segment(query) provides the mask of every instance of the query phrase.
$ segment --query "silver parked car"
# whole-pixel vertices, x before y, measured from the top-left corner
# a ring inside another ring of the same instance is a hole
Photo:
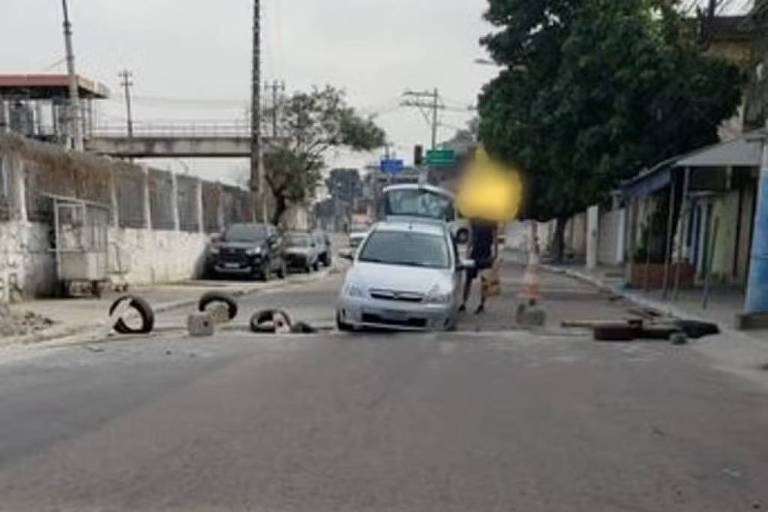
[[[300,270],[308,273],[314,270],[317,271],[320,267],[320,255],[317,243],[314,237],[308,233],[300,232],[291,232],[285,238],[285,258],[288,268],[292,270]]]
[[[464,270],[471,266],[471,262],[461,260],[447,224],[415,221],[395,220],[380,223],[374,226],[358,251],[340,292],[337,305],[337,325],[340,330],[349,330],[359,327],[385,328],[401,330],[448,330],[455,327],[461,299]]]

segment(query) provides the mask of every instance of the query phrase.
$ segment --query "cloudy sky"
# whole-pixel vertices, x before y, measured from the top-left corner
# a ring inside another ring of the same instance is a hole
[[[491,28],[480,19],[488,0],[263,0],[263,77],[285,81],[290,92],[328,83],[346,89],[352,104],[367,113],[375,113],[400,153],[410,159],[412,144],[429,142],[429,127],[417,111],[398,107],[399,97],[405,89],[439,88],[447,105],[459,108],[474,104],[480,86],[496,73],[493,67],[475,65],[474,59],[485,56],[477,40]],[[140,120],[197,119],[224,120],[243,119],[249,96],[250,60],[251,0],[69,0],[75,36],[78,71],[108,84],[114,96],[99,109],[102,123],[123,123],[124,110],[117,72],[126,67],[134,72],[135,117]],[[64,71],[60,0],[3,0],[0,9],[0,72]],[[209,177],[228,178],[237,162],[190,163],[194,169]],[[441,138],[447,138],[472,115],[468,112],[445,112],[442,119]],[[337,155],[335,163],[349,162],[349,156]],[[180,164],[170,161],[162,165],[176,168]],[[376,155],[367,155],[361,159],[372,160]]]

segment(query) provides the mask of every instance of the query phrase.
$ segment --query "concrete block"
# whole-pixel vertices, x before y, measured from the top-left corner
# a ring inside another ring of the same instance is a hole
[[[542,327],[546,325],[546,311],[540,306],[536,302],[530,303],[519,304],[516,313],[516,320],[519,326],[526,327]]]
[[[214,325],[219,325],[227,323],[230,321],[229,314],[229,309],[227,305],[223,303],[210,304],[210,305],[206,307],[206,311],[209,315]]]
[[[208,311],[203,313],[195,313],[188,315],[187,324],[189,335],[195,337],[203,337],[212,336],[214,333],[214,323]]]

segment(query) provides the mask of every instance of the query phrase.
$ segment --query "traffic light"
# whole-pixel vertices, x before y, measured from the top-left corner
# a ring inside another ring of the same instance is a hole
[[[416,145],[414,149],[414,165],[418,167],[419,166],[423,165],[424,159],[424,147],[421,145]]]

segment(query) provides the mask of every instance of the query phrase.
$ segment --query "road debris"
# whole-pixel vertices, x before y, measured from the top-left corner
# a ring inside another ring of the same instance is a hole
[[[115,300],[109,308],[110,322],[115,331],[121,334],[147,334],[152,332],[155,322],[155,316],[152,308],[147,301],[138,296],[126,295]],[[137,328],[125,322],[125,316],[131,308],[139,315],[141,322],[141,326]]]
[[[201,313],[193,313],[188,316],[187,323],[187,327],[189,335],[195,337],[206,337],[213,336],[215,330],[214,323],[209,312],[203,312]]]
[[[238,305],[236,300],[230,295],[225,293],[214,291],[203,294],[200,298],[198,304],[198,311],[203,312],[208,310],[209,305],[217,303],[226,305],[228,313],[229,320],[233,320],[238,314]]]
[[[30,312],[16,313],[11,312],[9,306],[0,304],[0,337],[21,336],[39,332],[51,327],[54,323],[51,319]]]
[[[249,322],[251,331],[255,333],[290,334],[311,334],[318,331],[308,324],[303,322],[292,322],[290,316],[285,311],[279,310],[262,310],[253,314]]]

